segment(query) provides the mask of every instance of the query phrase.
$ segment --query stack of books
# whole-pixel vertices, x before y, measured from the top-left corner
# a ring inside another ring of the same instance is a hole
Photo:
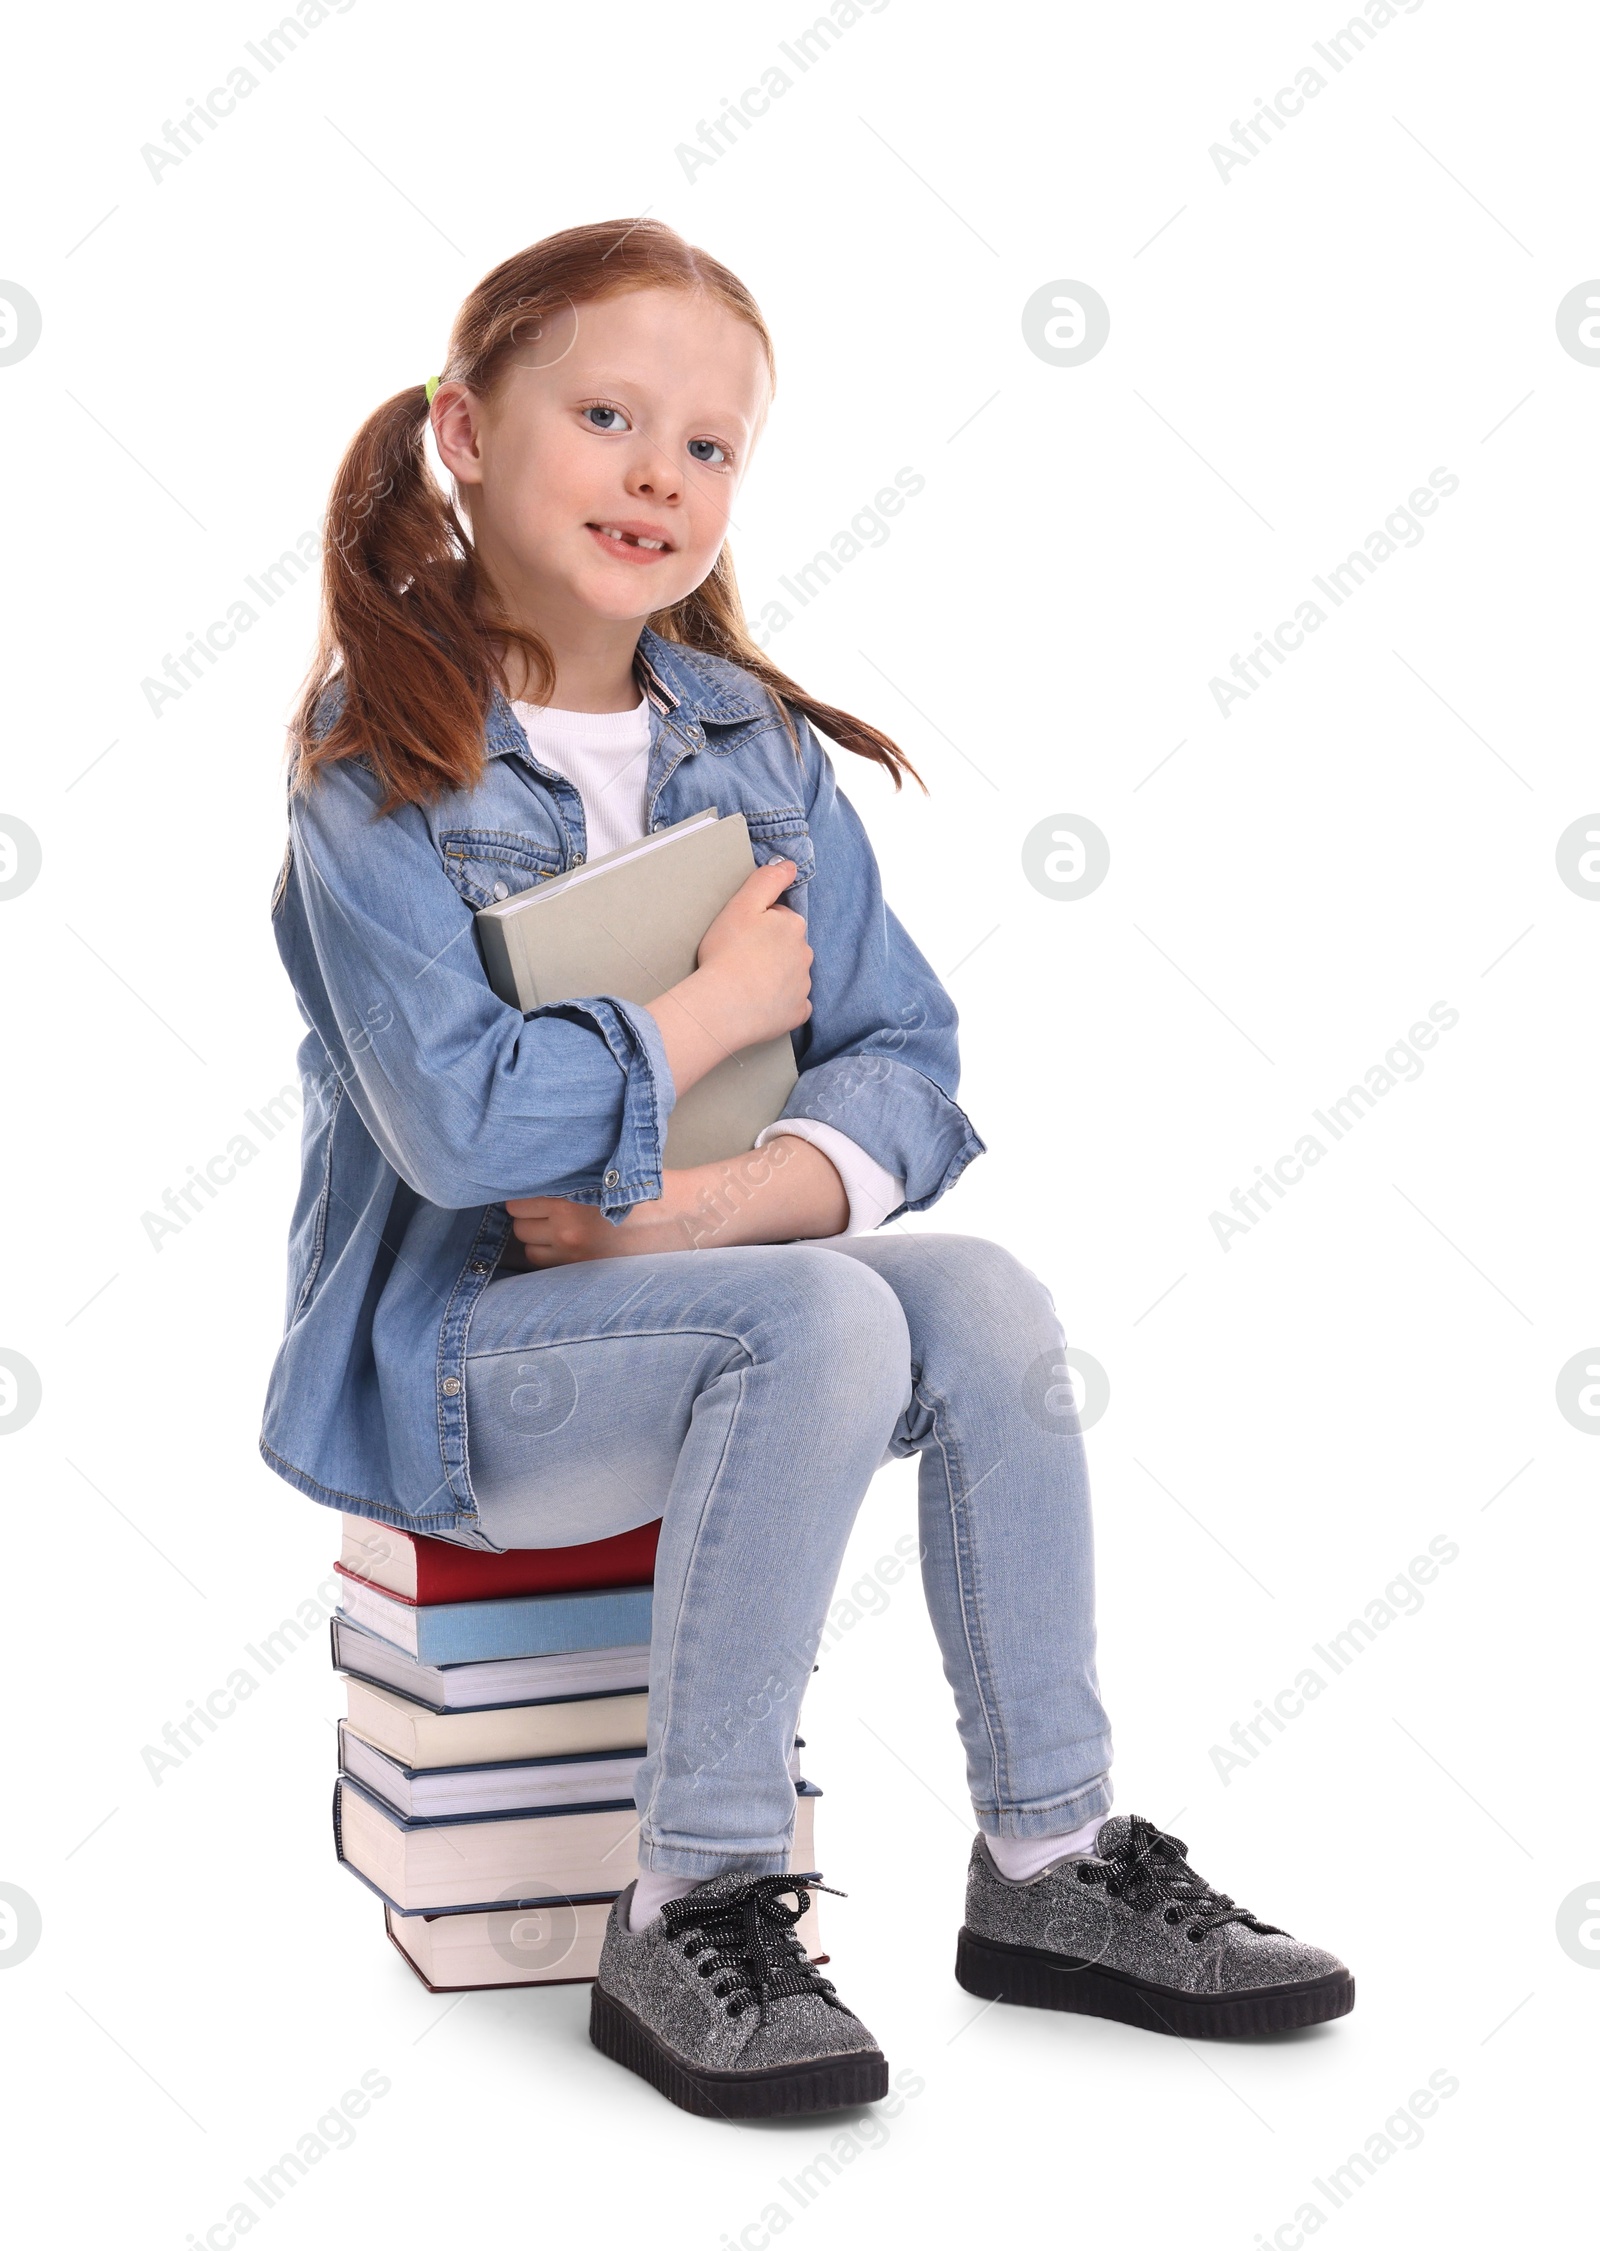
[[[332,1814],[338,1859],[383,1900],[389,1937],[421,1980],[435,1992],[592,1980],[611,1903],[635,1876],[637,1819],[631,1791],[645,1751],[652,1584],[659,1522],[586,1546],[487,1553],[345,1515],[338,1610],[331,1622],[332,1661],[348,1688]],[[815,1869],[813,1810],[818,1791],[800,1776],[797,1741],[791,1764],[798,1799],[791,1868]],[[814,1899],[796,1932],[812,1957],[821,1960]]]

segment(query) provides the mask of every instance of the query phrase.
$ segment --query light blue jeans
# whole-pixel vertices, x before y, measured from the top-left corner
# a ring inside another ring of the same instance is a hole
[[[796,1809],[787,1755],[854,1518],[873,1474],[888,1457],[919,1454],[921,1576],[957,1713],[978,1824],[993,1834],[1027,1837],[1067,1831],[1109,1809],[1110,1736],[1095,1673],[1092,1538],[1085,1454],[1050,1294],[1012,1255],[984,1239],[921,1232],[642,1255],[501,1276],[473,1311],[466,1356],[467,1444],[483,1534],[495,1548],[556,1546],[605,1537],[661,1516],[649,1678],[648,1752],[637,1781],[640,1865],[680,1875],[783,1870]]]

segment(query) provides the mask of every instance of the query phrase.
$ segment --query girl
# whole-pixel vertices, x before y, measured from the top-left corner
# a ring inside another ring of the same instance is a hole
[[[660,1517],[645,1759],[637,1783],[639,1874],[612,1909],[591,2014],[593,2040],[684,2107],[735,2117],[842,2108],[886,2093],[885,2058],[791,1935],[815,1878],[785,1874],[795,1803],[786,1756],[855,1510],[886,1457],[918,1454],[923,1583],[959,1718],[977,1824],[956,1976],[973,1993],[1193,2034],[1230,2035],[1316,2023],[1353,2005],[1350,1974],[1205,1885],[1173,1836],[1109,1809],[1109,1730],[1096,1687],[1088,1483],[1078,1422],[1040,1403],[1061,1397],[1063,1340],[1047,1289],[1001,1247],[961,1236],[871,1230],[935,1202],[984,1148],[957,1102],[956,1011],[882,896],[873,853],[817,733],[901,778],[910,762],[879,729],[806,695],[747,638],[725,533],[773,394],[773,351],[757,305],[732,273],[656,221],[574,227],[510,259],[480,282],[458,316],[442,376],[396,394],[358,432],[328,508],[323,642],[292,734],[288,848],[272,906],[278,943],[304,1018],[304,1177],[292,1221],[286,1332],[271,1377],[261,1449],[275,1471],[321,1504],[493,1551],[597,1540]],[[745,815],[758,866],[706,933],[693,974],[646,1006],[601,994],[523,1015],[493,995],[474,944],[475,909],[704,807]],[[782,1118],[741,1158],[663,1171],[662,1141],[675,1100],[728,1052],[791,1033],[800,1076]],[[447,500],[423,452],[429,428],[455,493]]]

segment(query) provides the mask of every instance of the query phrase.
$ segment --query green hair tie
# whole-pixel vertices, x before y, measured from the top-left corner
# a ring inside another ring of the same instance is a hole
[[[442,379],[438,376],[432,376],[426,380],[425,387],[426,402],[430,407]]]

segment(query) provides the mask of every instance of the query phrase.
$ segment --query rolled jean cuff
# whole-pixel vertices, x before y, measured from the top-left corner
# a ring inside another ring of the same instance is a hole
[[[724,1847],[697,1848],[661,1844],[646,1840],[642,1832],[637,1841],[638,1869],[659,1874],[683,1876],[703,1880],[731,1870],[746,1875],[762,1875],[788,1872],[789,1850],[744,1853]]]
[[[973,1806],[980,1827],[987,1835],[1018,1838],[1038,1838],[1070,1833],[1094,1818],[1110,1813],[1112,1792],[1108,1778],[1103,1775],[1071,1795],[1046,1806],[1007,1810]]]

